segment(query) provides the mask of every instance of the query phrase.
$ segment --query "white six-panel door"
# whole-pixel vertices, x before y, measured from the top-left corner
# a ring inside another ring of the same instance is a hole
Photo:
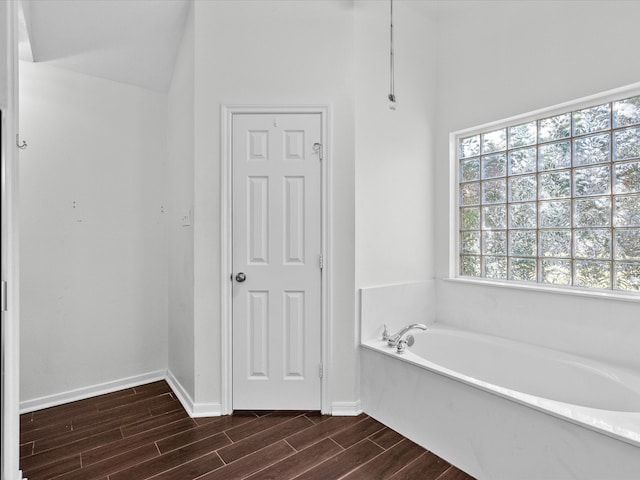
[[[232,132],[233,184],[233,322],[232,327],[233,347],[233,409],[321,409],[321,382],[320,373],[321,351],[321,162],[319,145],[321,141],[321,114],[238,114],[233,117]]]

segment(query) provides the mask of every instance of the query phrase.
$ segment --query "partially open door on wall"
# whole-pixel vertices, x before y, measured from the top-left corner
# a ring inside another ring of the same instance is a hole
[[[6,205],[7,205],[6,190],[5,148],[5,138],[4,113],[0,109],[0,115],[2,126],[0,136],[1,166],[2,191],[1,206],[2,210],[1,215],[1,228],[2,234],[0,246],[1,250],[2,266],[2,271],[0,288],[1,294],[1,375],[2,379],[1,384],[1,414],[2,436],[2,465],[5,466],[5,444],[9,440],[7,427],[9,423],[9,412],[5,398],[5,387],[8,377],[5,373],[5,318],[7,285],[5,271],[5,261],[8,232]],[[4,471],[1,477],[4,478]]]
[[[322,121],[320,114],[306,113],[270,114],[234,114],[232,126],[233,280],[232,323],[233,351],[233,409],[264,409],[321,410],[321,344],[322,230],[321,155]]]
[[[4,334],[5,318],[6,286],[4,268],[4,261],[2,263],[2,274],[0,287],[1,291],[1,340],[1,409],[2,443],[4,447],[5,439],[5,416],[7,415],[5,399],[5,332]],[[2,236],[0,246],[2,250],[1,256],[3,261],[5,257],[4,249],[5,249],[5,169],[4,142],[4,128],[2,126],[0,136],[1,167],[2,189],[2,212],[1,216],[2,226]],[[5,451],[3,447],[1,461],[3,466],[5,462]],[[4,124],[2,109],[0,110],[0,118]]]
[[[16,480],[22,478],[19,468],[19,289],[18,262],[18,228],[17,203],[18,181],[18,152],[17,145],[18,111],[17,15],[18,0],[0,1],[0,56],[3,60],[0,64],[0,109],[1,203],[1,274],[2,306],[1,310],[2,400],[1,476],[3,480]]]
[[[13,128],[14,122],[9,119],[6,111],[0,111],[2,122],[0,138],[2,190],[1,207],[1,297],[1,318],[2,400],[1,404],[2,432],[2,479],[21,479],[19,471],[19,385],[18,354],[19,350],[18,319],[19,302],[18,291],[19,284],[17,271],[18,267],[17,250],[17,215],[15,198],[17,194],[17,154],[15,150],[15,134],[9,133]]]

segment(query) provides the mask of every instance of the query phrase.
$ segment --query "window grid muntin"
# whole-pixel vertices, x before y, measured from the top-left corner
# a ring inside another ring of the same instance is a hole
[[[634,265],[640,268],[640,260],[618,258],[617,231],[639,231],[637,224],[617,226],[615,222],[617,211],[616,198],[640,196],[637,190],[615,193],[614,189],[617,178],[615,165],[640,163],[640,154],[620,160],[615,159],[617,132],[636,129],[640,134],[640,121],[615,123],[616,102],[629,102],[638,104],[639,95],[584,107],[535,119],[535,143],[512,145],[511,134],[513,128],[533,123],[534,120],[515,122],[500,128],[487,129],[473,135],[461,136],[456,139],[456,157],[459,167],[462,160],[477,159],[479,168],[478,176],[474,180],[462,181],[462,173],[458,177],[458,185],[477,182],[480,189],[478,203],[472,205],[478,209],[479,221],[477,233],[480,242],[478,255],[466,255],[462,253],[462,235],[458,248],[459,265],[458,274],[465,277],[465,257],[479,257],[474,261],[479,264],[479,275],[472,275],[482,278],[493,278],[486,275],[486,261],[497,258],[506,258],[507,268],[506,275],[501,278],[511,280],[513,260],[535,259],[535,275],[532,282],[553,286],[554,282],[545,282],[543,263],[570,261],[570,286],[578,286],[578,268],[588,262],[606,263],[608,267],[608,289],[618,289],[617,271],[627,265]],[[511,226],[510,204],[535,203],[536,229],[525,228],[516,230],[535,230],[535,257],[522,257],[512,254],[511,245]],[[587,227],[576,224],[577,201],[598,199],[609,198],[609,225],[605,227],[595,226]],[[577,230],[608,230],[608,256],[604,258],[576,257]],[[576,169],[586,169],[605,165],[608,169],[608,193],[594,192],[578,197],[576,193]],[[608,137],[608,161],[595,163],[591,162],[576,164],[576,144],[582,139]],[[569,231],[571,257],[543,256],[541,232],[552,230]],[[541,198],[541,175],[554,172],[569,172],[569,197]],[[543,202],[558,202],[564,200],[569,201],[569,227],[541,226],[541,207]],[[548,169],[541,169],[540,145],[560,144],[568,141],[569,165]],[[608,127],[582,131],[576,135],[576,113],[604,106],[608,111]],[[512,199],[510,180],[527,176],[534,175],[536,181],[535,200],[524,200]],[[512,173],[511,153],[535,148],[535,171]],[[542,131],[541,126],[546,120],[569,116],[568,136],[547,138],[541,141]],[[485,231],[504,231],[506,236],[506,256],[485,252]],[[484,181],[504,179],[504,202],[488,204],[484,202]],[[506,224],[503,229],[485,228],[485,206],[504,206],[506,213]],[[505,160],[504,176],[485,178],[484,173],[483,157],[503,153]],[[484,135],[505,131],[504,149],[485,151]],[[462,140],[469,140],[478,137],[478,153],[463,158]],[[462,209],[471,206],[459,204],[459,232],[464,231],[462,223]],[[458,198],[461,204],[461,194]]]

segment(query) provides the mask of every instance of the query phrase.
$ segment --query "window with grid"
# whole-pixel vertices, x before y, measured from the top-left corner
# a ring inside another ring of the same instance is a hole
[[[459,272],[461,276],[613,290],[640,291],[640,95],[553,115],[456,138],[457,151],[459,196]]]

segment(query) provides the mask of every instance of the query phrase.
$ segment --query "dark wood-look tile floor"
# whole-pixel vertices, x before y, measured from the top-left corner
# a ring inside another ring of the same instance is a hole
[[[330,480],[337,479],[360,480],[380,479],[403,480],[474,480],[461,471],[365,414],[355,417],[338,417],[322,416],[316,412],[238,412],[230,416],[191,419],[179,403],[166,382],[162,381],[21,415],[21,466],[24,476],[30,480],[54,479],[59,480],[223,480],[240,479],[263,480]]]

